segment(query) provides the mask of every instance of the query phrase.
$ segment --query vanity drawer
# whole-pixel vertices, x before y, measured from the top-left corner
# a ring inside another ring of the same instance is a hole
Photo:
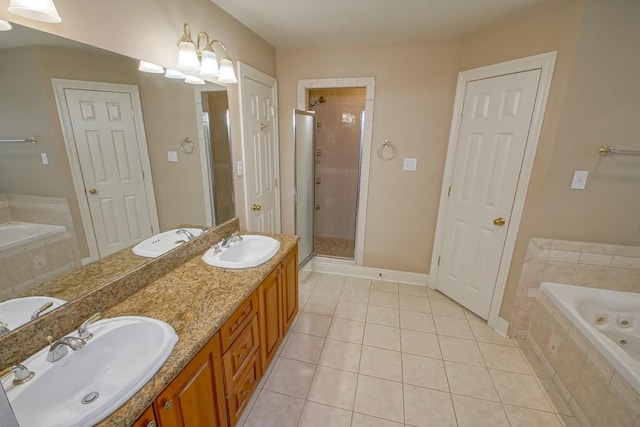
[[[253,354],[258,350],[259,342],[259,332],[257,315],[254,315],[249,323],[241,332],[231,345],[227,351],[223,356],[223,365],[225,380],[225,388],[226,394],[230,392],[238,380],[243,371],[250,364]]]
[[[227,351],[233,342],[243,330],[245,326],[251,322],[258,309],[258,303],[256,293],[254,292],[233,314],[222,327],[220,331],[222,349],[223,353]]]
[[[249,364],[241,373],[237,382],[231,392],[227,397],[227,406],[230,426],[235,425],[243,410],[257,386],[261,371],[259,352],[254,352],[250,359]]]

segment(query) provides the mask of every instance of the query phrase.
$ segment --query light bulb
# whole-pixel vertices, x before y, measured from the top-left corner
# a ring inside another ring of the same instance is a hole
[[[206,49],[202,52],[202,58],[200,72],[200,76],[206,78],[212,78],[217,77],[220,73],[215,53],[212,50]]]
[[[237,83],[237,78],[236,78],[231,59],[227,57],[223,57],[220,61],[220,74],[217,80],[221,83],[231,83],[229,84]]]
[[[49,23],[59,23],[62,21],[54,4],[53,0],[11,0],[8,7],[8,11],[12,13],[29,19]]]

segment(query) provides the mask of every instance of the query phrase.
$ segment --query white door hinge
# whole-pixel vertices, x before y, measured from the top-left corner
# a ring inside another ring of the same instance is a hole
[[[450,185],[448,188],[448,193],[447,197],[450,197],[452,188]]]
[[[439,256],[437,260],[437,265],[439,266],[440,265],[441,257]]]

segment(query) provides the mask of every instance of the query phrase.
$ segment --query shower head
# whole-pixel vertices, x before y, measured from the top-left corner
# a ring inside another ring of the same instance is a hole
[[[314,107],[316,104],[320,103],[324,103],[326,102],[326,98],[324,96],[320,96],[319,98],[311,102],[310,103],[310,108]]]

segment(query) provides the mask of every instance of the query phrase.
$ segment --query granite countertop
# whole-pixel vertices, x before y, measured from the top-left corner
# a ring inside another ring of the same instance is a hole
[[[179,340],[168,359],[156,375],[125,404],[98,425],[102,427],[121,427],[130,426],[179,373],[220,328],[231,315],[281,261],[297,242],[297,236],[285,235],[270,235],[281,242],[279,252],[270,260],[258,267],[241,270],[233,270],[217,268],[205,264],[201,259],[201,253],[167,274],[103,313],[103,318],[131,315],[152,317],[169,323],[179,336]]]

